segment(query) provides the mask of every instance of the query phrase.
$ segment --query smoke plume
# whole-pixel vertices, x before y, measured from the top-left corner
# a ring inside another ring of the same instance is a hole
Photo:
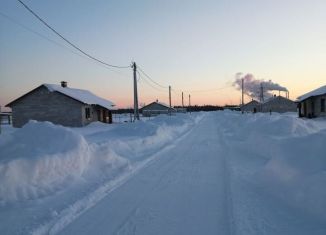
[[[271,81],[272,80],[256,79],[252,74],[248,74],[244,75],[241,73],[237,73],[235,76],[235,80],[233,84],[233,86],[237,88],[235,89],[241,90],[242,88],[242,78],[244,81],[244,93],[254,99],[260,100],[261,89],[261,85],[263,87],[264,99],[274,96],[273,95],[272,91],[282,91],[286,92],[288,91],[286,87],[281,86],[278,84]]]

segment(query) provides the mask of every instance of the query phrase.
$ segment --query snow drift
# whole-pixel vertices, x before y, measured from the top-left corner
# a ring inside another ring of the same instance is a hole
[[[0,158],[0,201],[11,201],[36,198],[47,195],[64,187],[71,182],[75,180],[80,180],[83,175],[94,166],[99,165],[103,171],[117,168],[129,163],[124,159],[107,150],[97,154],[98,149],[87,143],[84,137],[70,130],[70,129],[47,122],[42,123],[31,121],[20,130],[15,131],[9,140],[0,142],[1,153]]]
[[[313,120],[299,119],[296,114],[279,114],[273,113],[273,115],[265,114],[239,114],[232,112],[224,112],[219,114],[218,120],[222,123],[223,129],[227,138],[226,142],[232,147],[231,162],[234,177],[241,178],[251,184],[255,185],[256,189],[259,194],[264,194],[269,197],[273,197],[288,206],[299,210],[316,218],[326,221],[326,216],[324,208],[326,208],[326,155],[325,151],[326,137],[326,124],[325,119]],[[241,192],[235,192],[234,195],[241,194]]]
[[[25,200],[35,199],[53,194],[61,190],[69,190],[69,187],[81,184],[89,184],[93,187],[113,178],[124,171],[132,168],[133,164],[144,160],[179,137],[183,133],[190,129],[192,125],[200,120],[202,115],[179,115],[170,117],[157,117],[152,120],[129,124],[119,125],[94,124],[84,128],[69,128],[60,126],[47,122],[41,122],[31,121],[22,128],[6,136],[0,140],[0,146],[2,150],[0,154],[0,202],[4,203]]]

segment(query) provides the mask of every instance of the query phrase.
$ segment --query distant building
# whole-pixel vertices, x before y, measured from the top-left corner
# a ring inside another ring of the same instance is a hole
[[[259,112],[276,112],[280,113],[289,112],[296,112],[297,108],[297,104],[293,101],[285,97],[279,96],[275,96],[270,98],[263,103],[261,103],[255,100],[253,100],[246,104],[241,107],[241,111],[246,112],[254,112],[252,113]]]
[[[240,110],[243,112],[252,112],[254,113],[259,111],[260,109],[260,103],[258,101],[254,100],[253,100],[249,102],[240,107]]]
[[[274,96],[262,104],[262,112],[276,112],[280,113],[289,112],[296,112],[297,110],[297,104],[293,101],[285,97],[279,96]]]
[[[161,103],[157,101],[155,101],[141,108],[140,111],[142,112],[143,116],[154,116],[162,114],[167,114],[174,113],[177,111],[173,108],[171,108],[167,105],[163,103]]]
[[[52,84],[43,84],[6,105],[8,107],[12,108],[13,127],[21,127],[30,120],[45,121],[49,121],[55,124],[59,124],[65,126],[70,126],[75,127],[84,126],[92,122],[97,121],[108,123],[112,123],[112,115],[111,111],[116,109],[114,104],[110,101],[101,98],[86,90],[68,88],[66,82],[61,82],[61,86]]]
[[[223,108],[223,110],[229,110],[236,111],[240,111],[240,106],[238,105],[225,105]]]
[[[309,92],[299,97],[298,98],[298,107],[299,117],[306,117],[310,118],[319,117],[324,117],[326,116],[326,112],[325,108],[326,104],[325,105],[326,95],[326,85],[319,88]]]

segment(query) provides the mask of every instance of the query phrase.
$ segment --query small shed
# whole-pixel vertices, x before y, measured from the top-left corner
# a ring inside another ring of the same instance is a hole
[[[176,111],[174,108],[170,107],[167,105],[163,103],[156,101],[155,101],[141,108],[140,111],[142,112],[143,116],[154,116],[162,114],[168,114],[175,113]]]
[[[326,99],[326,85],[319,88],[309,92],[301,96],[299,96],[297,100],[298,104],[298,109],[299,117],[306,117],[310,118],[319,117],[326,117],[326,107],[325,109],[326,103],[325,105]]]
[[[262,104],[262,112],[276,112],[280,113],[291,112],[296,112],[297,110],[297,104],[293,101],[285,97],[279,96],[274,96]]]
[[[30,120],[45,121],[49,121],[55,124],[66,126],[78,127],[83,126],[95,121],[100,121],[106,123],[112,123],[112,110],[115,110],[115,104],[110,101],[99,97],[89,91],[80,89],[71,88],[67,87],[67,82],[61,82],[61,86],[53,84],[43,84],[6,105],[12,109],[12,119],[14,127],[21,127]]]
[[[252,112],[254,113],[260,110],[260,103],[258,101],[254,100],[253,100],[249,102],[240,107],[240,110],[243,112]]]

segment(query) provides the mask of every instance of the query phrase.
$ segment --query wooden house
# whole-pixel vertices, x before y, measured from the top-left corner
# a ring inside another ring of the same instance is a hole
[[[21,127],[30,120],[47,121],[65,126],[80,127],[95,121],[100,121],[106,123],[112,123],[112,115],[111,111],[116,109],[114,104],[112,102],[99,97],[89,91],[80,89],[68,88],[66,82],[61,82],[61,86],[53,84],[43,84],[6,105],[12,109],[12,119],[14,127]]]

